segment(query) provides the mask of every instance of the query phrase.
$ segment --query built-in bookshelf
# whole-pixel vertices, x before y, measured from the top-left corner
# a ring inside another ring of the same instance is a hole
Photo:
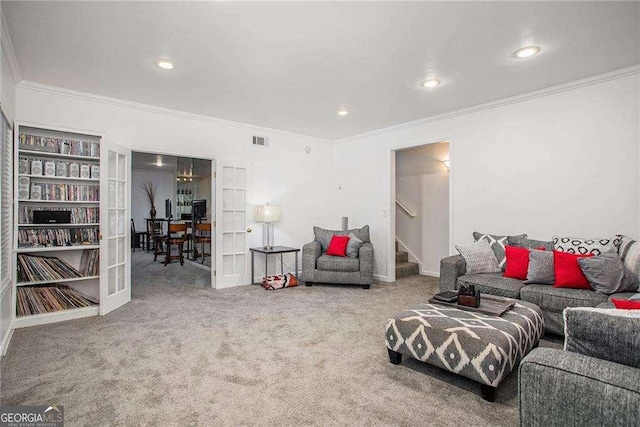
[[[14,194],[15,198],[14,223],[15,316],[12,325],[16,327],[29,326],[94,315],[99,313],[100,283],[100,151],[101,137],[27,125],[16,124],[14,136]]]

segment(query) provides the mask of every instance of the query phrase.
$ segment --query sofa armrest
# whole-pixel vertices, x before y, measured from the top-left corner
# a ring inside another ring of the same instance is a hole
[[[366,241],[359,250],[360,270],[360,279],[362,284],[373,284],[373,273],[374,251],[372,243]]]
[[[452,291],[457,289],[456,284],[458,277],[464,275],[466,272],[466,262],[461,255],[454,255],[442,259],[440,262],[440,272],[439,285],[440,291]]]
[[[629,366],[640,369],[640,313],[635,310],[621,310],[585,307],[565,308],[563,313],[565,328],[565,350]]]
[[[319,242],[315,240],[304,245],[302,251],[302,275],[303,281],[307,282],[313,282],[315,273],[317,259],[321,256],[321,246]]]
[[[518,395],[521,426],[608,425],[640,425],[640,370],[635,368],[563,350],[546,348],[536,348],[521,361],[519,368],[519,380]]]

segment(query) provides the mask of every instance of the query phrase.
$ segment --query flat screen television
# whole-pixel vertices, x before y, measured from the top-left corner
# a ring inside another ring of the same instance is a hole
[[[165,217],[168,219],[172,219],[172,204],[171,199],[166,199],[165,202]]]
[[[198,221],[203,219],[206,218],[206,199],[196,199],[192,201],[192,218],[194,221]]]

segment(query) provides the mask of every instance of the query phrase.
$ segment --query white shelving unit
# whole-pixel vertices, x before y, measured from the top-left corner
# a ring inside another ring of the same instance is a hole
[[[83,253],[88,250],[100,250],[102,230],[99,218],[100,196],[100,148],[102,137],[59,129],[16,123],[14,134],[14,191],[17,201],[14,205],[14,245],[13,268],[15,273],[13,299],[14,315],[11,327],[20,328],[97,315],[101,312],[99,304],[87,307],[73,308],[28,315],[20,315],[18,305],[18,288],[27,286],[64,284],[99,302],[101,293],[101,273],[77,277],[52,280],[25,280],[26,274],[19,275],[19,256],[30,255],[41,257],[56,257],[79,270]],[[46,224],[34,224],[33,219],[33,210],[73,210],[91,216],[91,222],[72,221],[68,223]],[[51,138],[48,149],[56,151],[41,151],[34,148],[43,138]],[[56,166],[56,174],[45,174],[45,162]],[[54,242],[37,236],[42,236],[45,232],[55,236]],[[31,168],[34,161],[42,167]],[[82,165],[85,173],[89,169],[89,175],[80,173]],[[76,176],[71,176],[71,170],[77,171]],[[25,139],[24,135],[30,135],[32,139]],[[41,190],[38,198],[37,185]],[[24,189],[27,181],[29,189]],[[82,154],[77,150],[83,148]]]

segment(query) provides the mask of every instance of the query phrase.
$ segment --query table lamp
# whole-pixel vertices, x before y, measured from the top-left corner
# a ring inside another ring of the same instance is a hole
[[[273,249],[273,223],[280,221],[280,206],[276,205],[269,205],[268,203],[265,205],[260,205],[255,207],[254,212],[254,218],[255,222],[263,223],[263,245],[264,249]]]

